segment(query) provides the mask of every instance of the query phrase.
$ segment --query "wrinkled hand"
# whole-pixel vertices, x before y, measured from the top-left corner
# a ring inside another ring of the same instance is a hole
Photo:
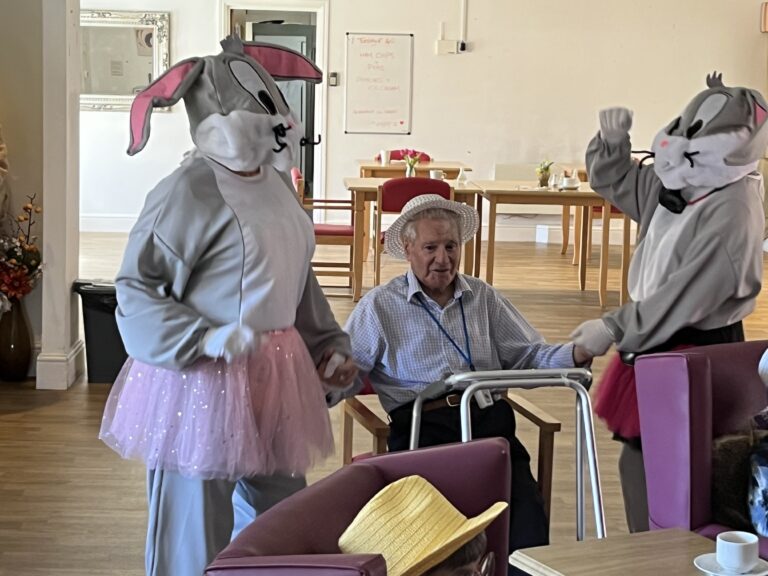
[[[351,385],[354,381],[359,371],[351,358],[346,357],[339,353],[330,349],[325,352],[321,361],[317,367],[318,373],[321,379],[327,386],[335,388],[345,388]]]
[[[584,348],[578,345],[574,345],[573,352],[573,358],[575,366],[580,367],[585,365],[593,359],[594,355],[590,352]]]
[[[570,335],[575,346],[582,348],[589,354],[593,356],[601,356],[605,354],[614,342],[614,338],[604,321],[601,319],[593,319],[583,323],[574,330]]]
[[[254,347],[257,341],[256,335],[251,328],[236,323],[232,323],[218,328],[212,328],[207,331],[202,342],[204,354],[212,358],[223,358],[227,363],[231,363],[235,357],[242,355]]]
[[[620,142],[625,138],[632,126],[633,113],[629,109],[621,107],[614,107],[599,111],[600,130],[601,136],[604,141],[611,143],[616,143]]]

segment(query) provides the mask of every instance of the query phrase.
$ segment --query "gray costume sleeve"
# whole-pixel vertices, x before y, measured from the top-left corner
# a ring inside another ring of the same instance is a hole
[[[315,363],[318,364],[326,350],[333,349],[348,357],[352,355],[350,340],[348,334],[344,332],[336,321],[332,311],[314,273],[310,267],[304,291],[296,313],[295,327],[302,337]]]
[[[685,327],[694,325],[708,317],[726,301],[738,294],[739,284],[733,262],[719,234],[707,234],[695,239],[688,252],[689,258],[667,278],[666,282],[650,296],[639,302],[631,302],[612,312],[602,316],[616,337],[616,346],[620,351],[641,352],[662,344],[670,339],[676,332]]]
[[[662,185],[651,166],[641,167],[631,156],[631,147],[629,135],[617,145],[604,141],[598,133],[589,144],[586,153],[586,164],[591,188],[626,214],[633,220],[641,224],[641,234],[642,236],[658,203],[658,195]]]
[[[231,213],[221,199],[212,174],[202,166],[197,165],[191,168],[181,168],[164,180],[148,195],[141,214],[129,237],[121,268],[116,279],[118,306],[116,316],[122,339],[130,356],[145,363],[174,370],[184,369],[201,356],[200,343],[205,331],[214,324],[185,303],[185,291],[203,254],[232,224]]]
[[[119,305],[117,313],[117,321],[123,341],[130,356],[142,362],[175,370],[188,366],[200,356],[199,344],[205,332],[212,325],[199,314],[178,300],[177,295],[182,294],[192,271],[156,234],[150,231],[147,235],[133,234],[119,275],[116,281]]]

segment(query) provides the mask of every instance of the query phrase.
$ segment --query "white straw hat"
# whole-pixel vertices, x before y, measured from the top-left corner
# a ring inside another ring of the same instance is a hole
[[[417,576],[442,562],[484,530],[493,520],[507,508],[507,502],[497,502],[476,516],[468,518],[457,509],[427,480],[419,476],[408,476],[388,485],[376,494],[361,510],[339,539],[340,550],[346,554],[381,554],[386,560],[387,576]]]
[[[446,199],[436,194],[426,194],[417,196],[406,203],[401,213],[385,233],[385,247],[388,254],[392,257],[403,260],[407,259],[402,239],[402,232],[406,224],[417,214],[426,210],[436,208],[448,210],[458,215],[461,225],[461,244],[465,243],[475,235],[479,226],[479,219],[477,211],[472,207],[462,203]]]

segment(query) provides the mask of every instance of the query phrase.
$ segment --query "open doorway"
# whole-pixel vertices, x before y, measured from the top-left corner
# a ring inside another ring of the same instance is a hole
[[[260,41],[285,46],[302,54],[323,69],[323,64],[318,59],[318,45],[322,46],[321,37],[322,27],[318,25],[318,11],[307,9],[285,10],[269,10],[238,8],[230,8],[229,13],[230,31],[247,41]],[[323,92],[316,85],[297,80],[280,82],[278,84],[292,110],[303,126],[306,145],[302,147],[299,162],[299,168],[303,174],[306,188],[305,193],[309,196],[324,197],[322,182],[323,153],[322,136],[322,120],[325,116]]]

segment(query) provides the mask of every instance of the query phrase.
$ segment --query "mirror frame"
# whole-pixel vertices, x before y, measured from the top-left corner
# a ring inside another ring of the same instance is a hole
[[[82,10],[80,14],[80,26],[134,27],[151,27],[155,31],[153,51],[153,81],[170,68],[170,12],[121,11],[103,10]],[[129,111],[135,95],[110,95],[86,94],[80,93],[80,110],[87,110]],[[155,111],[167,111],[171,108],[156,108]]]

